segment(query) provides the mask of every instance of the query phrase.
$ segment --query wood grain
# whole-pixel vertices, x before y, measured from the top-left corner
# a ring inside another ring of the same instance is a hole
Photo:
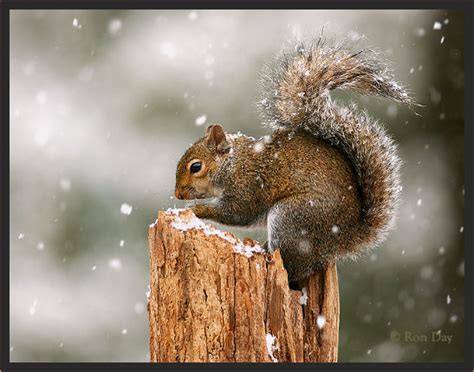
[[[248,251],[258,250],[258,243],[248,238],[243,243],[230,233],[221,232],[197,219],[190,210],[171,210],[167,212],[159,212],[157,222],[149,227],[150,271],[150,292],[148,300],[148,307],[150,326],[150,358],[152,362],[337,362],[339,318],[339,296],[336,264],[331,264],[325,270],[310,277],[303,284],[307,293],[306,305],[302,292],[290,289],[281,257],[277,250],[272,254]]]

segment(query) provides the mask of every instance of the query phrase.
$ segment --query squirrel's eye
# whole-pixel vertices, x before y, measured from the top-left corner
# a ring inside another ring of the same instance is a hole
[[[200,162],[194,162],[190,167],[190,171],[191,173],[195,173],[199,172],[202,168],[202,163]]]

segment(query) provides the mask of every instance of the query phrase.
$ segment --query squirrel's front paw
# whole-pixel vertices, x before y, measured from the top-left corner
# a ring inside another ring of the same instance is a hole
[[[190,208],[196,216],[196,217],[201,218],[211,218],[213,214],[212,212],[212,208],[208,205],[204,204],[195,204],[191,206],[190,207]]]

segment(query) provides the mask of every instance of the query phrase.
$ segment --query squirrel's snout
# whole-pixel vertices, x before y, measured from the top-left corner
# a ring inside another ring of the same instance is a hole
[[[182,200],[184,199],[183,195],[179,192],[180,191],[176,189],[175,194],[176,198]]]

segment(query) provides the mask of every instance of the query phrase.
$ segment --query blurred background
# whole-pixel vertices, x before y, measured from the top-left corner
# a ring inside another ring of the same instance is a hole
[[[464,353],[463,164],[463,13],[438,11],[46,11],[17,10],[11,12],[10,171],[10,279],[10,361],[149,361],[146,294],[149,278],[147,230],[159,210],[185,204],[174,199],[174,169],[185,148],[203,134],[207,125],[218,121],[230,132],[241,131],[254,137],[269,133],[261,124],[255,104],[259,94],[258,78],[263,65],[271,60],[288,38],[318,35],[324,25],[326,34],[353,40],[365,39],[365,44],[379,49],[392,61],[396,80],[408,86],[425,107],[416,109],[420,116],[403,106],[380,99],[335,93],[343,101],[353,100],[383,122],[400,147],[403,165],[403,202],[397,228],[382,246],[360,261],[339,264],[341,307],[340,361],[412,362],[417,361],[462,361]],[[263,232],[227,228],[238,235],[264,239]]]

